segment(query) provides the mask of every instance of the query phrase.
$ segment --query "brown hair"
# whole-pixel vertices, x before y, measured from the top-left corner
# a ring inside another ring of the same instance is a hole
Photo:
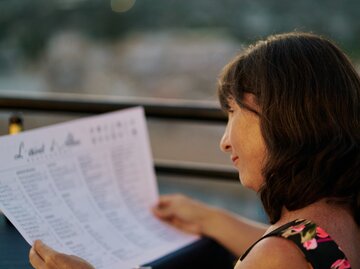
[[[265,141],[267,153],[265,164],[262,171],[265,181],[259,192],[263,205],[272,224],[278,221],[283,207],[292,210],[303,208],[323,198],[335,203],[344,205],[350,210],[356,222],[360,226],[360,79],[350,61],[338,47],[326,39],[313,34],[295,32],[271,36],[265,40],[257,42],[239,55],[225,67],[220,77],[218,91],[220,103],[225,111],[228,107],[229,99],[234,99],[240,106],[250,109],[242,100],[245,92],[254,94],[260,109],[259,115],[262,134]]]

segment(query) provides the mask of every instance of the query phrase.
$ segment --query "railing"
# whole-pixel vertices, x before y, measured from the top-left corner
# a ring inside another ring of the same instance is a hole
[[[162,102],[160,99],[142,98],[133,98],[115,97],[92,95],[56,93],[34,93],[30,94],[4,92],[0,92],[0,110],[52,112],[93,114],[109,112],[135,106],[143,106],[147,117],[165,119],[171,120],[196,121],[211,123],[226,123],[226,117],[215,102],[199,101],[167,100]],[[185,176],[193,176],[202,178],[232,180],[238,180],[236,172],[228,166],[178,161],[160,160],[155,160],[155,170],[159,173],[164,173]]]

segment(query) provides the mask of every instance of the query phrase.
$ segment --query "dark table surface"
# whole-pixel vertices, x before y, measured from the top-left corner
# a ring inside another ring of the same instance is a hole
[[[11,223],[7,221],[4,215],[0,214],[0,269],[25,269],[32,268],[28,261],[28,253],[30,249],[30,245],[26,242]]]
[[[207,238],[203,238],[193,244],[168,255],[149,264],[154,269],[197,269],[201,268],[216,269],[214,268],[228,269],[233,268],[235,258],[226,250],[213,241]],[[32,268],[28,260],[28,255],[30,248],[30,246],[22,237],[12,224],[8,222],[4,216],[0,213],[0,269],[27,269]],[[125,268],[117,268],[121,269]]]

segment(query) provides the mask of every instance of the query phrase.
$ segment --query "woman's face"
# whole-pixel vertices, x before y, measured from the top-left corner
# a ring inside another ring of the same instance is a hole
[[[258,191],[264,181],[261,171],[262,170],[265,154],[265,144],[260,129],[259,116],[253,112],[245,108],[240,107],[235,101],[231,100],[229,102],[228,121],[225,132],[221,140],[220,145],[221,150],[230,154],[230,158],[233,164],[239,172],[239,176],[241,183],[246,187]],[[244,103],[248,106],[256,111],[260,111],[254,100],[254,95],[245,93],[244,98]]]

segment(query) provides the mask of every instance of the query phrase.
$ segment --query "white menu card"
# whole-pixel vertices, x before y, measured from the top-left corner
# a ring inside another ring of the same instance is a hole
[[[130,268],[144,264],[197,240],[197,237],[182,233],[156,219],[149,209],[156,204],[158,192],[143,109],[139,107],[85,118],[41,128],[10,136],[0,137],[0,208],[30,245],[36,239],[40,239],[58,251],[79,256],[87,260],[98,269]]]

